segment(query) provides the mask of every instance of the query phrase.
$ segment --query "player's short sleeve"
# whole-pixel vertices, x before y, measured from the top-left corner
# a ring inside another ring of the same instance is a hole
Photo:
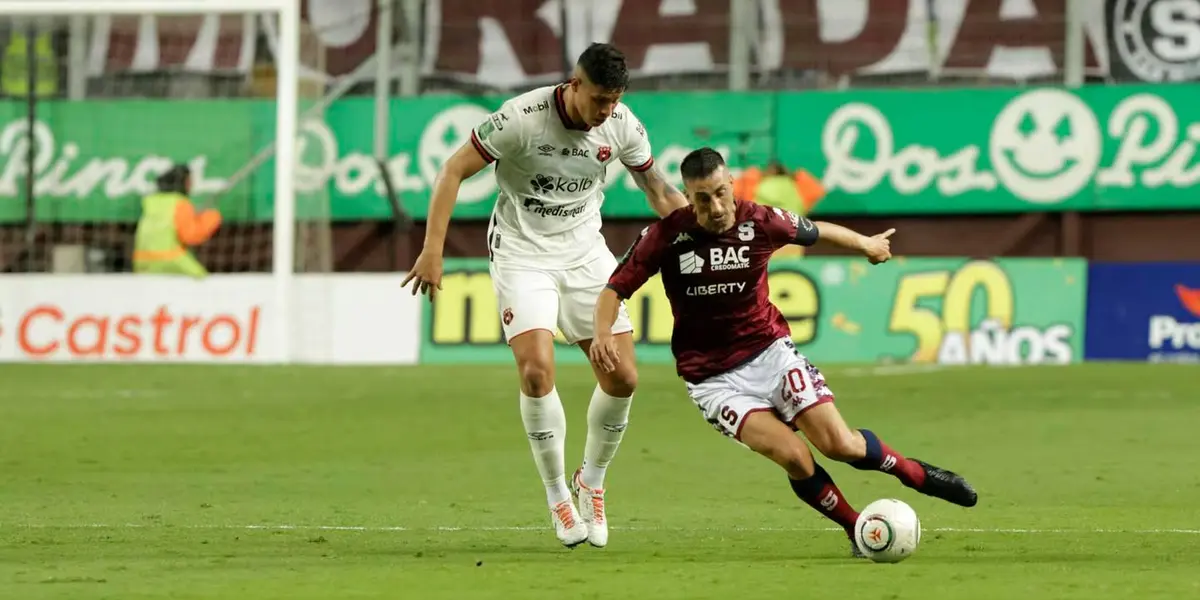
[[[506,104],[486,118],[471,131],[470,142],[475,149],[486,161],[490,163],[517,152],[522,148],[523,141],[520,129],[520,123],[511,105]]]
[[[628,168],[635,171],[645,171],[651,168],[654,162],[652,150],[645,127],[635,115],[626,107],[620,120],[624,142],[621,149],[620,158],[621,162]]]
[[[810,220],[791,211],[775,207],[763,207],[764,216],[763,226],[773,246],[777,248],[792,244],[804,246],[812,246],[819,240],[819,231],[816,225]]]
[[[666,247],[663,242],[662,221],[658,221],[643,229],[630,247],[622,257],[610,278],[607,287],[615,291],[620,298],[627,299],[659,271],[661,259]]]

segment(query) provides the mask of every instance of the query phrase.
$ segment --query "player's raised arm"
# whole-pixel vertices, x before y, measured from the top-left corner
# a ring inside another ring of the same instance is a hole
[[[459,148],[441,167],[436,177],[431,195],[423,248],[412,269],[402,283],[402,287],[413,281],[413,294],[428,293],[432,300],[441,286],[444,243],[453,211],[462,182],[473,176],[506,153],[515,151],[521,143],[516,120],[510,116],[510,109],[506,106],[487,118],[471,132],[470,139]]]
[[[872,264],[879,264],[891,258],[889,237],[896,231],[891,229],[883,233],[868,237],[843,226],[824,221],[814,222],[792,212],[778,208],[763,209],[766,218],[761,221],[773,246],[777,248],[790,244],[811,246],[822,240],[863,253]]]
[[[651,146],[644,126],[627,108],[624,121],[626,143],[622,151],[621,160],[640,189],[646,194],[649,205],[661,218],[677,209],[687,205],[687,200],[683,193],[670,184],[653,158]]]
[[[596,302],[593,318],[593,340],[590,351],[590,357],[594,364],[605,372],[611,372],[621,360],[612,333],[613,325],[618,317],[621,300],[627,299],[659,271],[659,262],[665,247],[662,241],[661,222],[657,222],[643,230],[622,258]]]
[[[885,262],[891,258],[889,237],[895,232],[894,228],[873,236],[866,236],[843,226],[827,222],[815,222],[814,224],[819,232],[819,238],[843,247],[860,252],[873,264]]]

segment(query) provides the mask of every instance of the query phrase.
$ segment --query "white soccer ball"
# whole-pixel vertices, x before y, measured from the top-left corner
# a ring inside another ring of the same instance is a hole
[[[861,551],[874,562],[893,563],[899,562],[911,556],[917,548],[920,540],[921,528],[919,519],[915,512],[908,504],[896,499],[880,499],[866,506],[861,512],[855,526],[855,541]]]

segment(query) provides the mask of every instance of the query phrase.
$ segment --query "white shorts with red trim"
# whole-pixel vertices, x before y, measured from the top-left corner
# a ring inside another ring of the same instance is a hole
[[[770,411],[780,420],[792,427],[796,417],[810,408],[834,400],[834,395],[827,385],[824,376],[803,354],[799,353],[790,339],[782,337],[753,359],[731,371],[714,376],[698,383],[687,383],[688,394],[710,424],[721,433],[740,441],[740,433],[746,418],[755,412]]]
[[[617,259],[605,248],[589,262],[569,269],[537,269],[494,262],[490,263],[490,274],[497,297],[504,337],[508,340],[528,331],[542,329],[552,332],[561,331],[567,342],[573,344],[593,337],[593,318],[596,301],[617,266]],[[634,330],[623,301],[612,329],[613,334],[627,333]]]

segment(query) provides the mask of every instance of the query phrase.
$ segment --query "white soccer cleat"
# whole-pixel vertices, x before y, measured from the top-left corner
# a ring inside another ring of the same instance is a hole
[[[577,470],[572,479],[572,490],[576,498],[579,513],[586,526],[588,534],[587,538],[590,544],[595,547],[605,547],[608,539],[608,532],[603,489],[596,489],[590,488],[583,484],[581,478],[581,470]]]
[[[554,524],[557,537],[563,545],[569,548],[576,546],[587,540],[589,533],[588,528],[569,499],[550,507],[551,519]]]

